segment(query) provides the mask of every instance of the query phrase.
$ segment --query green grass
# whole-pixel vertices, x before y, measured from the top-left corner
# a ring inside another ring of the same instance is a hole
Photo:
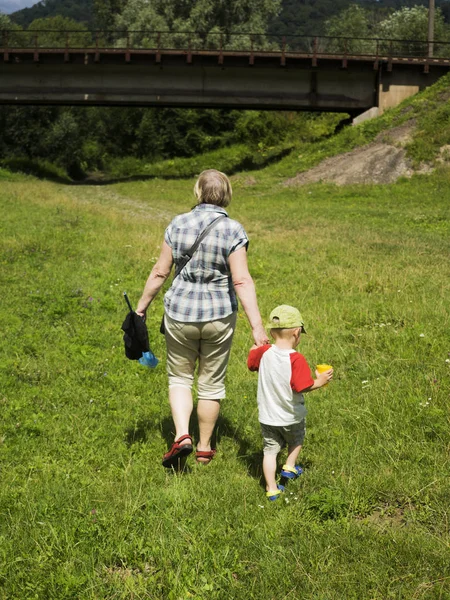
[[[159,249],[165,227],[173,215],[191,208],[194,180],[150,180],[99,187],[69,187],[0,171],[2,291],[0,321],[3,338],[0,366],[0,458],[3,472],[0,490],[0,599],[256,599],[295,598],[325,600],[360,599],[450,599],[449,468],[450,317],[449,170],[388,185],[339,187],[321,184],[299,188],[284,188],[270,168],[264,171],[233,176],[234,197],[229,213],[244,224],[250,237],[249,262],[264,317],[280,302],[299,306],[309,331],[299,346],[311,365],[327,361],[336,368],[333,384],[307,396],[308,428],[302,459],[306,474],[288,488],[287,502],[267,503],[261,483],[261,443],[255,403],[256,377],[244,365],[251,340],[245,317],[240,312],[218,432],[218,456],[207,468],[189,461],[190,474],[170,475],[159,464],[172,436],[166,381],[163,340],[157,331],[162,312],[162,295],[155,300],[148,317],[152,347],[163,362],[153,372],[125,359],[120,328],[126,310],[121,291],[125,290],[135,303]]]

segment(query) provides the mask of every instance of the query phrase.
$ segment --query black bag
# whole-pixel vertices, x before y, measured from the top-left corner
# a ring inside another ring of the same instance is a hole
[[[182,256],[180,261],[177,266],[174,276],[173,281],[178,276],[190,260],[197,249],[201,242],[208,234],[217,224],[221,219],[227,218],[226,215],[221,215],[209,224],[198,237],[190,249]],[[164,315],[163,315],[160,327],[160,333],[164,335],[165,331]]]
[[[141,358],[144,352],[149,352],[150,350],[147,327],[143,318],[141,317],[133,310],[126,294],[124,292],[124,297],[130,309],[122,325],[122,329],[124,332],[123,338],[125,347],[125,355],[131,360],[137,360]]]

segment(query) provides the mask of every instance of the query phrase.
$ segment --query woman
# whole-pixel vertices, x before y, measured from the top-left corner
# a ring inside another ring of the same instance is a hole
[[[190,260],[173,282],[164,298],[165,312],[164,318],[170,405],[176,432],[175,440],[169,452],[164,455],[162,463],[167,468],[177,465],[180,458],[191,453],[193,449],[192,438],[189,434],[189,421],[193,409],[192,388],[195,367],[198,362],[198,400],[197,411],[199,427],[199,439],[196,451],[197,462],[210,463],[216,452],[211,446],[211,439],[220,409],[220,400],[226,397],[224,383],[237,316],[237,295],[250,323],[254,340],[257,345],[266,344],[268,340],[258,308],[254,284],[248,270],[246,253],[249,241],[244,229],[238,222],[228,218],[225,208],[231,202],[232,188],[227,176],[217,170],[208,170],[201,173],[193,189],[198,203],[189,213],[176,216],[167,228],[160,255],[151,272],[135,312],[143,318],[148,307],[170,274],[173,264],[177,265],[208,225],[219,217],[224,216],[204,238]]]

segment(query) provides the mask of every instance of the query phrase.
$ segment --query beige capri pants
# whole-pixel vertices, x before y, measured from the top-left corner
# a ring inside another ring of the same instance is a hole
[[[167,371],[169,379],[169,388],[179,386],[191,389],[194,379],[195,366],[198,360],[198,399],[222,400],[226,396],[224,382],[228,364],[233,336],[236,324],[237,313],[235,312],[223,319],[207,322],[201,322],[187,323],[174,320],[165,314],[165,336],[167,351]]]

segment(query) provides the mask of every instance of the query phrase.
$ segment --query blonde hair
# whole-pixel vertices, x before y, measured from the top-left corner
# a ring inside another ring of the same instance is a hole
[[[217,206],[224,207],[228,206],[232,197],[232,189],[231,184],[227,176],[223,173],[214,169],[210,169],[202,172],[199,177],[194,187],[194,193],[198,201],[198,204],[205,203],[213,204]]]
[[[271,334],[274,339],[289,339],[292,335],[292,331],[297,329],[301,329],[301,327],[296,327],[294,328],[287,328],[279,329],[271,328],[270,331]]]

